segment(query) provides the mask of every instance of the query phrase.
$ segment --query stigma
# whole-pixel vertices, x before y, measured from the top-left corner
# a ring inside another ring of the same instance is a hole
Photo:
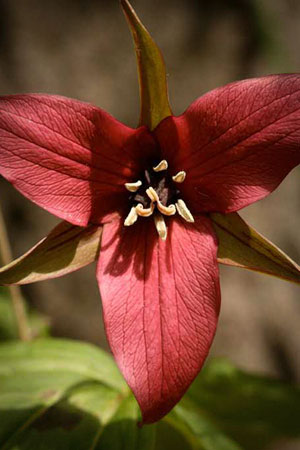
[[[167,236],[167,226],[165,221],[165,217],[174,215],[177,213],[186,221],[191,223],[195,220],[184,201],[180,196],[180,192],[177,185],[184,182],[186,175],[185,171],[179,171],[176,175],[170,176],[167,171],[168,167],[168,161],[162,160],[155,166],[150,169],[146,169],[141,179],[130,183],[125,183],[125,187],[130,193],[129,199],[132,204],[131,208],[124,222],[124,226],[130,226],[134,224],[139,217],[148,217],[153,215],[155,227],[159,236],[162,240],[166,240]]]

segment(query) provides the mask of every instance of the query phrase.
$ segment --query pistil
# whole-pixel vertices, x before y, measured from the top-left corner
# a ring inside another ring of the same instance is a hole
[[[143,217],[147,217],[151,215],[153,215],[152,214],[154,210],[154,205],[155,204],[151,203],[149,208],[144,208],[142,204],[140,202],[135,208],[138,215]]]
[[[176,208],[174,204],[170,204],[169,206],[164,206],[161,202],[157,193],[151,185],[146,191],[146,193],[152,202],[156,202],[158,210],[163,214],[168,215],[166,216],[174,215],[176,212]]]

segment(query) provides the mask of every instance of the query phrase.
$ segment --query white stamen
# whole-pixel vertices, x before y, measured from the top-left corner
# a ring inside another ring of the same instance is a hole
[[[152,202],[158,202],[159,200],[158,194],[157,193],[151,185],[146,191],[146,193]]]
[[[182,183],[185,179],[186,177],[186,173],[185,171],[181,171],[176,174],[177,175],[172,176],[173,181],[178,183]]]
[[[139,180],[133,183],[125,183],[125,186],[128,191],[132,192],[136,192],[142,184],[142,182],[143,181]]]
[[[148,208],[144,208],[142,204],[140,202],[135,208],[138,215],[143,217],[147,217],[151,215],[153,213],[154,209],[154,205],[151,201],[150,207]]]
[[[194,219],[191,213],[187,207],[185,203],[182,199],[179,199],[176,203],[176,207],[177,211],[182,218],[188,222],[194,223]]]
[[[163,216],[159,214],[156,214],[154,217],[155,226],[160,238],[165,241],[167,237],[167,228]]]
[[[168,164],[166,160],[162,160],[157,166],[153,167],[153,170],[156,172],[167,170],[168,166]]]
[[[138,217],[138,215],[135,207],[132,207],[129,213],[124,222],[125,227],[126,226],[130,226],[133,225],[136,221]]]
[[[159,211],[163,214],[167,215],[168,216],[174,215],[176,212],[176,208],[174,204],[170,204],[169,206],[164,206],[159,200],[157,203],[157,207]]]

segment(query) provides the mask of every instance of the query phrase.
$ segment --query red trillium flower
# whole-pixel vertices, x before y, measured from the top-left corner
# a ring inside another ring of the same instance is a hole
[[[210,348],[215,333],[220,307],[220,293],[217,255],[218,241],[212,222],[212,213],[229,214],[267,196],[300,161],[300,74],[270,76],[233,83],[200,97],[178,118],[162,108],[159,118],[154,125],[145,119],[147,113],[142,111],[142,125],[136,129],[127,127],[99,108],[82,102],[57,96],[29,94],[0,97],[0,173],[25,196],[43,208],[72,224],[81,227],[97,226],[102,229],[101,247],[97,269],[97,276],[102,299],[105,327],[110,346],[118,365],[141,406],[144,423],[154,422],[167,413],[180,399],[201,368]],[[141,26],[127,2],[122,2],[134,32]],[[144,74],[145,64],[140,74],[142,98],[146,99]]]

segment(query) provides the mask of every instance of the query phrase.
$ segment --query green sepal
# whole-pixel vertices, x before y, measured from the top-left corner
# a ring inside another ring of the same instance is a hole
[[[169,103],[165,64],[160,50],[145,27],[143,25],[130,4],[127,0],[121,0],[121,4],[126,17],[134,40],[138,69],[141,107],[140,120],[140,125],[147,125],[151,131],[165,118],[172,114]]]
[[[214,213],[210,215],[219,241],[218,258],[218,262],[224,264],[256,271],[300,284],[300,266],[296,263],[277,247],[249,225],[236,213],[226,214],[228,215]]]
[[[84,267],[97,259],[99,252],[100,241],[102,233],[102,226],[89,226],[85,228],[72,225],[67,222],[62,222],[52,230],[48,236],[43,239],[31,249],[23,255],[4,267],[0,268],[0,285],[16,285],[26,284],[62,276]]]

